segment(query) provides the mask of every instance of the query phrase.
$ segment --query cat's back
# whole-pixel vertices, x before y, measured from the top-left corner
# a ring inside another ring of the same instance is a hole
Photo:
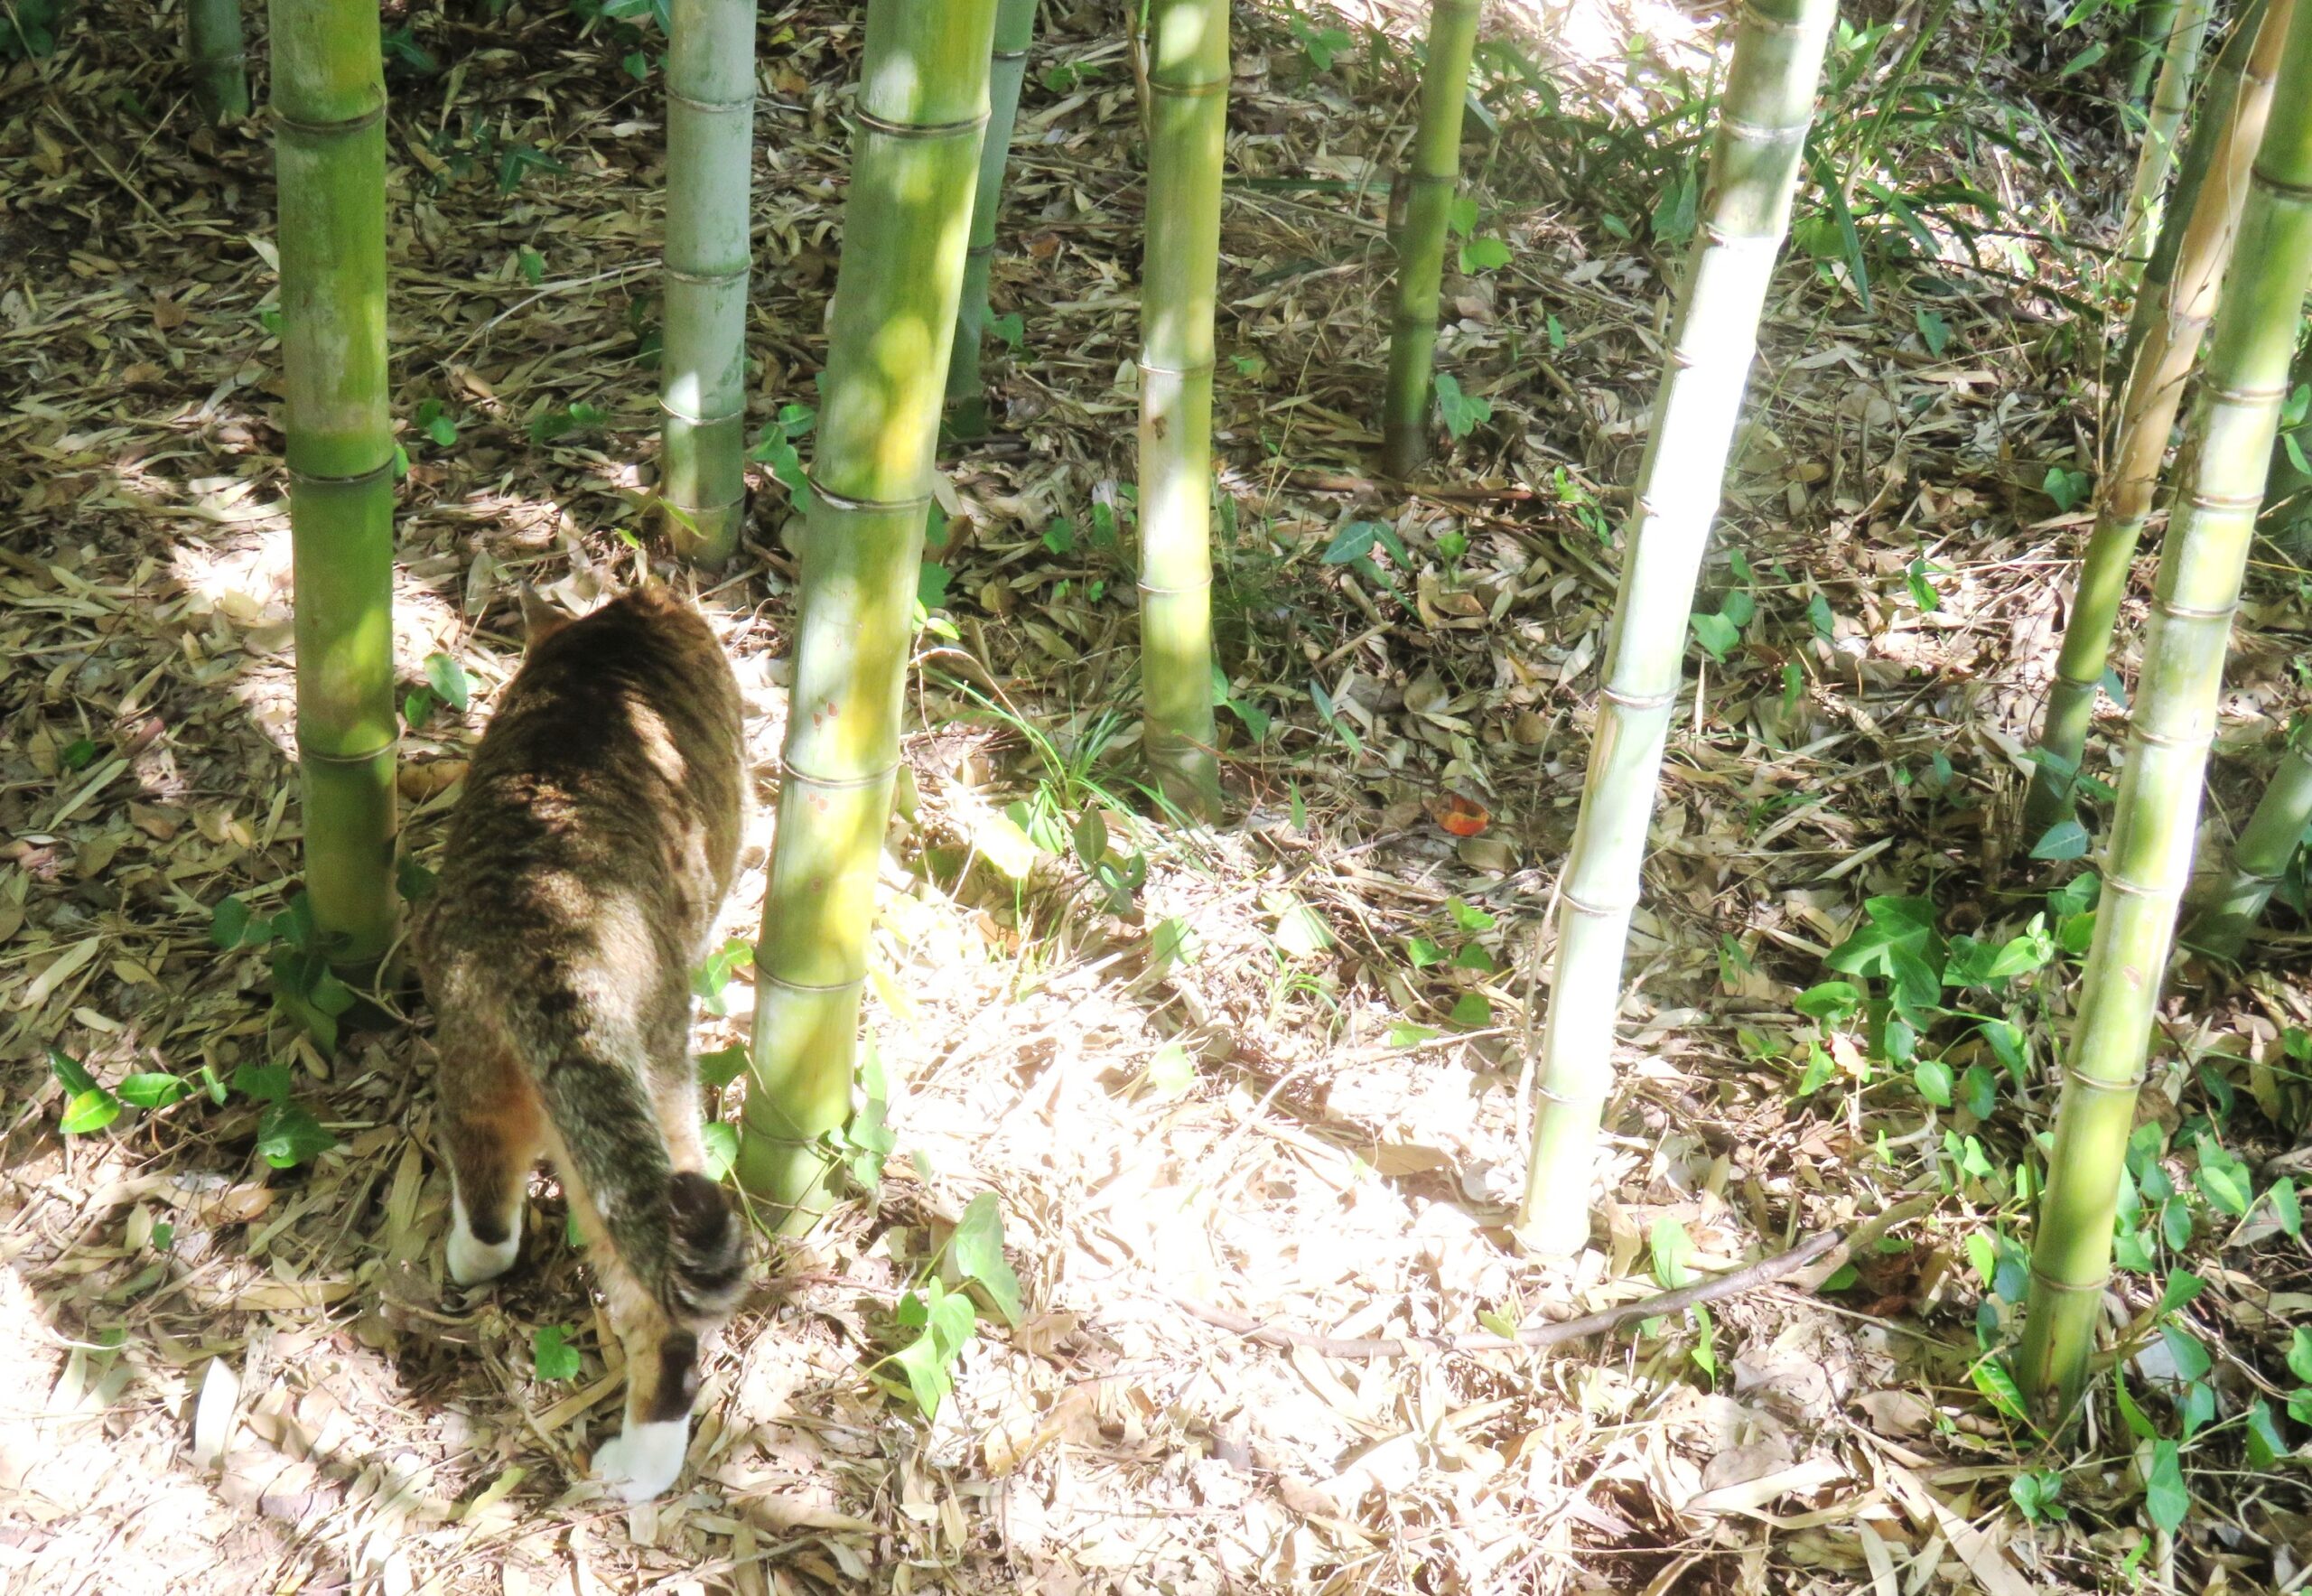
[[[420,932],[421,959],[427,943],[515,935],[564,922],[576,930],[611,907],[637,912],[679,938],[691,933],[727,891],[743,819],[743,713],[739,687],[722,648],[703,617],[667,589],[654,585],[630,592],[535,640],[478,746],[452,825],[435,894]]]

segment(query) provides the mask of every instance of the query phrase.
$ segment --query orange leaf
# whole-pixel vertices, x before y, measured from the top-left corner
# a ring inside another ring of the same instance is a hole
[[[1458,793],[1449,793],[1429,803],[1430,812],[1439,826],[1451,835],[1460,837],[1474,837],[1486,830],[1490,819],[1489,812],[1485,807]]]

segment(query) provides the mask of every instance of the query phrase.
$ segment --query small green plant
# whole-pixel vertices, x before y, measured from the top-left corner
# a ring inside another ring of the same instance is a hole
[[[447,448],[455,445],[459,435],[457,425],[442,399],[429,397],[420,402],[413,414],[412,424],[417,431],[440,447]]]
[[[815,429],[818,413],[811,406],[791,403],[782,406],[776,419],[750,451],[749,459],[769,465],[777,480],[788,490],[792,506],[798,514],[808,510],[812,499],[807,473],[795,443]]]
[[[445,705],[457,714],[465,714],[471,707],[471,683],[460,661],[452,654],[437,651],[428,655],[424,662],[425,684],[411,689],[404,698],[403,715],[406,724],[414,732],[426,723],[436,706]]]
[[[733,938],[714,952],[692,974],[692,990],[707,1013],[719,1017],[728,1014],[725,990],[733,974],[740,969],[752,967],[755,953],[753,943],[744,938]]]
[[[2088,498],[2092,479],[2088,471],[2068,469],[2059,465],[2050,465],[2042,481],[2042,490],[2055,503],[2059,512],[2067,513]]]
[[[1496,917],[1453,895],[1444,904],[1447,923],[1431,934],[1425,932],[1409,936],[1403,941],[1407,962],[1417,975],[1431,971],[1472,973],[1480,979],[1498,973],[1501,966],[1478,938],[1496,929]],[[1485,1028],[1494,1023],[1493,1003],[1484,992],[1472,987],[1458,987],[1446,1016],[1449,1023],[1464,1030]],[[1441,1033],[1434,1027],[1401,1021],[1392,1026],[1388,1044],[1397,1049],[1415,1046]]]
[[[528,434],[534,443],[543,446],[581,432],[599,431],[608,424],[611,413],[601,407],[586,402],[574,402],[563,406],[549,407],[532,418],[528,425]]]
[[[1466,439],[1478,425],[1491,421],[1494,412],[1490,401],[1483,397],[1465,394],[1458,379],[1449,373],[1440,372],[1432,378],[1439,413],[1450,435],[1456,441]]]
[[[0,61],[11,61],[50,57],[55,51],[57,34],[63,22],[66,0],[10,0],[8,5],[0,7]]]
[[[1509,264],[1512,257],[1507,245],[1497,237],[1476,234],[1478,212],[1475,200],[1458,195],[1448,209],[1448,224],[1450,234],[1460,241],[1458,253],[1459,268],[1466,275],[1497,269]]]
[[[535,1377],[542,1383],[563,1382],[574,1379],[581,1371],[581,1355],[572,1341],[572,1331],[565,1325],[539,1326],[533,1334],[533,1366]]]
[[[623,70],[637,82],[647,80],[650,69],[663,61],[663,42],[671,35],[671,0],[570,0],[569,12],[582,24],[582,32],[594,32],[598,23],[606,42]],[[644,20],[654,25],[661,48],[653,51],[651,36],[639,23]]]
[[[984,1191],[972,1199],[946,1243],[931,1259],[918,1284],[902,1295],[893,1317],[893,1327],[908,1338],[869,1372],[881,1386],[911,1404],[927,1421],[933,1420],[953,1388],[953,1374],[964,1349],[977,1333],[977,1308],[968,1288],[975,1284],[989,1304],[1011,1326],[1020,1323],[1023,1305],[1019,1280],[1004,1256],[1002,1217],[995,1194]],[[951,1265],[956,1282],[951,1286],[941,1275],[942,1263]],[[903,1380],[894,1380],[880,1372],[886,1367],[897,1367]]]
[[[1354,42],[1350,33],[1337,26],[1313,24],[1296,8],[1287,16],[1288,26],[1295,42],[1300,46],[1309,70],[1314,73],[1330,73],[1338,57],[1350,49]]]

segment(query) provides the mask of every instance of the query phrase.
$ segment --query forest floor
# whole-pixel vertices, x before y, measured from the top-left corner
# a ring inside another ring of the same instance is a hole
[[[2082,861],[2019,834],[2025,743],[2062,618],[2107,395],[2094,309],[2127,150],[2105,67],[2059,79],[2053,46],[1999,9],[1935,7],[1903,114],[1872,124],[1910,31],[1832,89],[1823,125],[1834,171],[1876,139],[1897,188],[1853,184],[1851,242],[1817,188],[1770,307],[1670,747],[1602,1161],[1597,1244],[1569,1264],[1525,1256],[1507,1230],[1523,1167],[1519,1077],[1531,1050],[1554,875],[1576,812],[1617,553],[1657,372],[1710,71],[1677,11],[1494,7],[1440,367],[1488,413],[1410,494],[1373,478],[1388,319],[1385,179],[1410,113],[1411,0],[1240,5],[1222,284],[1217,599],[1234,821],[1212,835],[1169,834],[1133,782],[1132,483],[1137,243],[1144,226],[1123,6],[1048,4],[1015,153],[994,308],[1020,318],[991,367],[1000,437],[953,453],[869,1007],[895,1148],[871,1192],[765,1269],[765,1285],[720,1341],[679,1495],[629,1511],[583,1480],[615,1418],[613,1345],[542,1172],[526,1265],[499,1290],[464,1293],[445,1280],[423,1007],[386,993],[387,1022],[349,1027],[332,1048],[272,1012],[267,952],[233,933],[283,910],[299,871],[269,152],[261,125],[199,129],[173,64],[174,26],[126,0],[89,0],[49,57],[0,67],[0,1585],[74,1591],[2009,1591],[2301,1589],[2312,1556],[2302,1455],[2261,1469],[2249,1447],[2249,1405],[2289,1386],[2291,1321],[2312,1319],[2312,1261],[2268,1202],[2227,1209],[2210,1172],[2312,1173],[2281,1126],[2301,1122],[2310,936],[2285,911],[2237,972],[2188,966],[2162,1013],[2135,1177],[2160,1214],[2158,1267],[2121,1276],[2133,1404],[2050,1447],[2003,1411],[1980,1361],[2013,1333],[2028,1193],[2017,1188],[2067,1021],[2069,957],[1945,998],[1915,1061],[1875,1058],[1860,1017],[1796,1009],[1868,900],[1925,899],[1934,932],[2001,946],[2084,903]],[[437,705],[405,744],[409,855],[430,859],[474,736],[518,659],[517,583],[583,602],[637,561],[654,450],[662,83],[620,59],[657,35],[520,5],[391,16],[391,340],[408,471],[398,535],[398,652],[406,682],[447,653],[472,689],[465,713]],[[839,241],[858,9],[764,5],[750,435],[809,404]],[[1901,1222],[1826,1282],[1821,1272],[1552,1352],[1338,1357],[1216,1329],[1207,1308],[1338,1338],[1458,1335],[1566,1317],[1901,1209]],[[973,1198],[995,1193],[1026,1305],[1015,1325],[987,1315],[928,1423],[879,1377],[895,1311]],[[705,596],[748,690],[756,763],[775,779],[793,570],[786,489],[761,472],[747,554]],[[2309,612],[2295,573],[2260,566],[2226,699],[2212,831],[2299,699]],[[54,1048],[100,1082],[163,1072],[218,1084],[61,1135]],[[1145,882],[1113,900],[1071,856],[1087,815]],[[702,1051],[745,1035],[742,965],[702,1022]],[[760,913],[760,835],[727,916],[743,938]],[[2159,1436],[2194,1503],[2159,1531]],[[2205,1289],[2180,1308],[2158,1302],[2168,1268]]]

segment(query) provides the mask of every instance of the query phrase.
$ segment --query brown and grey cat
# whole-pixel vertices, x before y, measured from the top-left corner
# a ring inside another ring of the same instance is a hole
[[[439,1119],[454,1186],[448,1271],[462,1285],[495,1278],[516,1261],[530,1168],[550,1152],[592,1256],[625,1353],[628,1392],[622,1433],[596,1450],[592,1471],[635,1502],[663,1492],[681,1472],[701,1339],[725,1318],[743,1285],[743,1238],[738,1216],[704,1167],[699,1092],[689,1050],[692,981],[732,876],[746,804],[741,700],[730,664],[703,617],[666,588],[653,583],[573,621],[525,592],[528,649],[472,760],[432,896],[413,934],[419,967],[437,1021]]]

